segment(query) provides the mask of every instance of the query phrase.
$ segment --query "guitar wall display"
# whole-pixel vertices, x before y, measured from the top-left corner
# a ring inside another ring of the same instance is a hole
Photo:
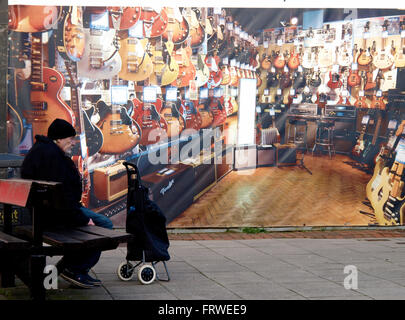
[[[121,157],[132,157],[165,139],[173,139],[188,129],[225,128],[227,119],[234,119],[238,109],[234,92],[244,79],[255,79],[259,96],[267,89],[269,101],[287,108],[290,103],[316,103],[322,112],[327,104],[351,106],[364,110],[372,109],[379,113],[388,109],[387,94],[396,84],[396,69],[405,67],[405,25],[403,16],[398,19],[399,30],[393,31],[392,18],[361,21],[361,33],[336,33],[336,27],[305,31],[298,27],[292,32],[283,27],[268,31],[261,40],[245,31],[243,26],[223,9],[209,8],[86,6],[35,6],[11,5],[9,9],[9,55],[13,62],[8,71],[8,109],[7,128],[10,139],[9,149],[16,150],[29,130],[27,137],[33,140],[36,135],[46,135],[49,124],[56,118],[62,118],[71,123],[85,139],[81,147],[87,149],[81,154],[75,150],[83,178],[87,183],[84,193],[89,195],[88,162],[94,167],[115,161]],[[375,153],[380,129],[384,123],[379,117],[371,143],[367,139],[366,124],[353,150],[358,159]],[[145,87],[158,87],[157,100],[151,103],[142,96]],[[173,100],[164,98],[168,90],[174,90],[179,95]],[[23,44],[18,46],[13,34],[21,35]],[[207,89],[209,96],[199,97],[200,89]],[[60,57],[65,63],[54,63]],[[184,95],[187,90],[192,97]]]

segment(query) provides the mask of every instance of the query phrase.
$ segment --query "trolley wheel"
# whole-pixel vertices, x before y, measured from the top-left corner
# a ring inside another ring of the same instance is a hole
[[[153,266],[149,264],[145,264],[141,266],[138,271],[138,278],[141,283],[147,285],[152,283],[156,278],[156,272]]]
[[[130,281],[133,277],[134,273],[134,269],[133,265],[129,262],[128,261],[124,261],[118,266],[117,273],[119,278],[123,281]]]

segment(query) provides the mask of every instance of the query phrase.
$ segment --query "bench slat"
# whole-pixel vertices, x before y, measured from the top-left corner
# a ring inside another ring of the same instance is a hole
[[[30,248],[30,243],[24,240],[5,233],[0,231],[0,249],[15,250],[24,250]]]
[[[52,232],[44,232],[43,239],[44,242],[50,245],[52,245],[58,247],[72,248],[81,246],[83,241],[79,241],[70,237],[56,233]],[[32,239],[32,226],[17,226],[19,227],[15,227],[15,233],[27,237],[28,239]]]
[[[87,233],[106,237],[110,238],[110,239],[120,243],[122,242],[126,242],[133,236],[130,234],[125,232],[103,228],[98,226],[94,226],[88,225],[89,226],[84,226],[76,228],[76,229]]]
[[[100,235],[92,234],[75,229],[54,229],[56,230],[44,231],[43,236],[43,241],[48,244],[54,246],[60,247],[68,249],[75,249],[73,248],[82,249],[103,248],[112,243],[112,241],[110,238]],[[16,232],[23,233],[26,237],[32,238],[32,226],[22,226],[20,227],[16,227]]]

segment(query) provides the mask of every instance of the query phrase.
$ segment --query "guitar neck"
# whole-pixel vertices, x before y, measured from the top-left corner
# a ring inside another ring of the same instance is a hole
[[[65,66],[70,78],[71,98],[71,107],[74,113],[77,120],[76,122],[75,129],[79,134],[85,132],[82,112],[81,111],[81,106],[80,91],[78,83],[77,74],[77,63],[69,60],[65,60]]]

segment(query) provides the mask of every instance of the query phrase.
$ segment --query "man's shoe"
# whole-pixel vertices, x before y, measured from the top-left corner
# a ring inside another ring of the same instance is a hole
[[[87,279],[86,275],[80,274],[76,274],[72,272],[67,269],[66,269],[60,274],[63,279],[80,288],[91,288],[95,287],[95,285],[89,281]]]
[[[87,282],[91,283],[95,286],[101,286],[102,284],[101,280],[91,277],[88,273],[83,275]]]

